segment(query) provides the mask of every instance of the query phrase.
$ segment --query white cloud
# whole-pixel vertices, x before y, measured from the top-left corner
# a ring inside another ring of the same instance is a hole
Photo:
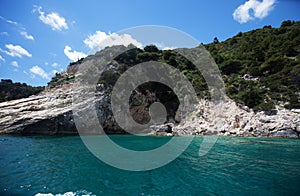
[[[54,62],[52,65],[52,67],[57,67],[58,65],[58,63]]]
[[[8,55],[13,57],[17,57],[21,58],[23,56],[32,57],[32,55],[25,49],[19,45],[6,44],[5,46],[8,50],[9,51],[5,50],[4,50],[0,48],[0,51],[7,54]]]
[[[35,7],[33,11],[35,12],[36,10],[39,14],[39,18],[43,23],[51,26],[52,28],[52,30],[57,30],[61,31],[63,29],[68,29],[68,26],[64,17],[62,17],[57,13],[54,12],[47,14],[41,10],[42,8],[40,5],[39,7]]]
[[[60,73],[56,70],[52,70],[51,73],[53,75],[57,74],[55,73]]]
[[[263,18],[267,16],[273,8],[276,1],[277,0],[261,0],[263,1],[255,0],[248,0],[243,4],[238,7],[234,12],[233,14],[233,18],[240,23],[245,23],[256,18],[262,19]],[[253,15],[249,14],[250,10],[253,10]]]
[[[7,19],[4,17],[0,16],[0,19],[10,24],[18,26],[17,25],[19,24],[17,22]]]
[[[81,52],[75,51],[75,50],[71,52],[72,48],[70,46],[66,45],[64,49],[64,54],[72,61],[76,61],[87,56],[87,55]]]
[[[32,66],[34,67],[30,68],[30,72],[36,75],[38,75],[43,78],[46,79],[50,79],[49,76],[41,67],[37,66]]]
[[[100,50],[108,46],[118,45],[122,45],[127,46],[130,44],[132,44],[138,47],[142,47],[142,43],[139,42],[131,37],[131,35],[127,34],[122,34],[120,35],[116,33],[111,33],[107,34],[104,32],[100,31],[96,31],[96,33],[92,35],[90,35],[83,41],[86,46],[93,50]],[[86,54],[78,51],[72,51],[72,49],[70,46],[66,45],[64,49],[64,52],[67,57],[72,61],[76,61],[87,56]]]
[[[30,36],[26,31],[26,29],[27,28],[23,27],[23,25],[17,22],[7,19],[4,17],[0,16],[0,19],[4,21],[9,24],[16,26],[19,32],[20,32],[20,36],[21,34],[25,39],[34,40],[34,38],[31,34]],[[3,35],[8,36],[9,35],[8,32],[0,32],[0,35]]]
[[[164,43],[160,42],[161,43],[153,43],[153,45],[154,45],[158,48],[162,50],[173,50],[179,47],[173,46],[169,46]]]
[[[173,50],[177,48],[178,47],[172,47],[174,46],[168,47],[168,46],[161,49],[163,50]]]
[[[0,35],[9,36],[8,32],[0,32]]]
[[[96,50],[100,50],[108,46],[118,45],[122,45],[127,46],[130,44],[132,44],[138,47],[142,47],[142,43],[139,42],[131,37],[131,35],[127,34],[122,34],[120,35],[116,33],[112,33],[107,34],[104,32],[100,31],[96,31],[96,33],[92,35],[89,35],[83,42],[91,49]]]
[[[31,34],[30,36],[26,31],[21,31],[20,34],[26,39],[30,40],[34,40],[34,38]]]
[[[12,61],[11,64],[12,66],[17,67],[19,66],[17,61]]]
[[[5,60],[0,54],[0,61],[6,62],[5,61]]]

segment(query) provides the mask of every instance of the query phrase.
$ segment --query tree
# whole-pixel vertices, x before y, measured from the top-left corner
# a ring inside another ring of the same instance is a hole
[[[286,63],[284,58],[280,57],[273,57],[269,59],[264,62],[260,67],[260,72],[264,74],[273,74],[278,72],[281,71]]]
[[[220,43],[219,42],[218,38],[216,37],[214,37],[213,43],[216,44]]]
[[[142,52],[144,53],[139,53],[136,58],[137,58],[137,61],[140,62],[145,62],[153,60],[151,61],[157,61],[159,57],[159,54],[151,52]]]
[[[284,27],[291,26],[296,23],[294,22],[296,21],[287,20],[285,22],[284,20],[281,24],[281,27]]]
[[[107,87],[112,87],[115,83],[117,80],[119,76],[118,74],[111,70],[107,70],[103,72],[102,73],[100,79],[99,78],[100,83],[104,84]]]
[[[144,51],[147,52],[155,52],[155,53],[159,52],[159,50],[155,45],[151,44],[152,45],[148,45],[144,47]]]
[[[294,43],[291,41],[290,40],[286,41],[282,46],[283,48],[283,52],[286,56],[290,56],[289,57],[297,55],[297,52],[294,48]]]
[[[0,102],[6,101],[23,98],[33,95],[34,95],[40,92],[45,88],[43,87],[33,87],[24,83],[21,84],[20,82],[13,83],[12,80],[8,79],[2,79],[0,83]]]
[[[229,75],[234,73],[238,73],[242,68],[242,66],[241,61],[237,60],[228,60],[224,61],[220,67],[221,70],[224,74]]]
[[[244,103],[246,105],[251,108],[252,108],[262,103],[263,103],[263,96],[259,89],[253,87],[247,90],[242,93],[241,92],[240,98]]]

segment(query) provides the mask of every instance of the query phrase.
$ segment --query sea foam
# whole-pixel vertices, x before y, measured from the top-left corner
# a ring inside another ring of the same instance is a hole
[[[59,193],[55,194],[51,193],[38,193],[34,196],[96,196],[90,192],[83,190],[74,192],[71,191],[63,193]]]

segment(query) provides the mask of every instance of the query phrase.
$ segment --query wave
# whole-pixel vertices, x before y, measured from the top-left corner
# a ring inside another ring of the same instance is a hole
[[[51,193],[38,193],[34,195],[36,196],[97,196],[94,194],[91,193],[93,192],[89,192],[85,190],[82,190],[74,192],[71,191],[63,193],[59,193],[55,194]]]

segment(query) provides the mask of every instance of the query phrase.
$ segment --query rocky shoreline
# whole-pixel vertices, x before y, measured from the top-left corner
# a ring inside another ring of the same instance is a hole
[[[158,135],[173,136],[178,135],[206,135],[229,136],[254,137],[268,137],[291,138],[299,138],[300,132],[300,110],[298,109],[287,110],[282,107],[277,106],[277,108],[271,111],[254,113],[253,111],[246,107],[238,107],[235,102],[229,99],[228,99],[223,103],[222,116],[223,122],[216,128],[217,123],[214,119],[213,115],[211,115],[209,108],[213,105],[209,101],[201,100],[195,112],[178,125],[170,123],[164,125],[152,126],[151,135]]]
[[[69,65],[66,71],[60,73],[59,77],[53,78],[44,91],[37,95],[26,98],[9,101],[0,103],[0,134],[11,134],[30,135],[34,134],[45,135],[74,135],[78,134],[74,119],[87,119],[89,120],[93,118],[88,111],[95,110],[97,116],[94,119],[94,125],[84,120],[79,126],[85,131],[84,134],[127,134],[116,121],[111,108],[111,94],[113,83],[118,72],[125,65],[114,60],[109,63],[96,72],[90,72],[100,77],[102,82],[95,83],[96,87],[95,90],[88,82],[87,78],[83,78],[81,85],[74,81],[75,75],[80,76],[77,72],[80,67],[86,72],[96,64],[109,57],[114,50],[125,50],[121,47],[108,48],[75,63]],[[188,114],[180,114],[180,103],[177,97],[167,92],[171,89],[157,85],[152,86],[152,91],[146,88],[135,89],[132,94],[129,100],[130,114],[134,120],[140,124],[147,124],[151,119],[149,112],[150,105],[156,102],[163,103],[166,108],[167,115],[166,124],[160,124],[151,126],[145,133],[152,135],[172,136],[177,135],[207,135],[230,136],[278,137],[299,138],[300,132],[300,109],[286,109],[282,106],[276,106],[276,109],[265,112],[260,112],[256,113],[251,109],[245,106],[238,106],[236,102],[225,96],[224,98],[216,103],[204,99],[196,100],[184,105],[190,107]],[[97,130],[99,125],[97,119],[105,132]],[[201,49],[194,49],[197,53],[201,54]],[[119,107],[117,111],[122,112],[124,108]],[[183,100],[189,101],[188,95]]]
[[[278,107],[271,111],[254,113],[250,108],[237,106],[235,102],[227,98],[222,104],[222,124],[217,122],[211,110],[213,104],[206,100],[200,100],[194,112],[184,119],[179,124],[173,123],[169,123],[162,125],[150,126],[149,135],[171,136],[180,135],[207,135],[230,136],[272,137],[299,138],[300,132],[300,109],[287,110],[282,107]],[[13,134],[30,135],[34,134],[45,135],[74,135],[78,134],[75,126],[72,109],[77,106],[72,103],[72,90],[71,86],[64,86],[64,87],[51,90],[32,97],[0,103],[0,134]],[[119,130],[114,123],[109,124],[112,115],[108,112],[100,111],[99,118],[106,127],[113,127],[106,134],[121,134],[126,133]],[[104,101],[105,95],[102,98],[102,106],[109,103]]]

